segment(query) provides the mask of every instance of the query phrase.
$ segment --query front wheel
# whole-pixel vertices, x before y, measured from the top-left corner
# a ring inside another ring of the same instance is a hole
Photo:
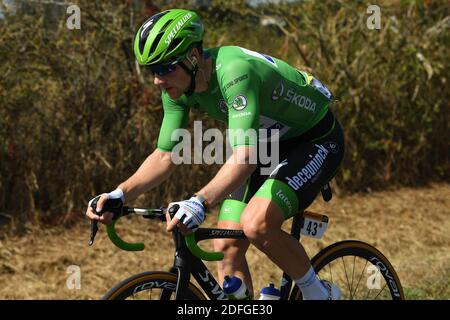
[[[123,300],[127,299],[138,300],[174,300],[177,283],[177,276],[173,273],[158,271],[153,272],[146,272],[135,275],[117,284],[102,297],[103,300]],[[186,300],[205,300],[206,298],[202,292],[197,287],[190,282],[186,291]]]
[[[350,300],[403,300],[405,299],[400,281],[393,267],[384,255],[374,247],[361,241],[347,240],[330,245],[319,252],[311,261],[312,266],[321,280],[326,280],[338,286],[341,291],[341,299]],[[292,300],[301,300],[302,296],[298,286],[294,286],[290,298]]]

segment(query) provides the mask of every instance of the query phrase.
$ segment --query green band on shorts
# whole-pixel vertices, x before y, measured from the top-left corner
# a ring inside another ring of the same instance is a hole
[[[247,204],[241,201],[231,199],[227,199],[223,201],[223,202],[220,209],[218,221],[226,220],[235,222],[240,223],[240,220],[241,214],[244,210]]]
[[[257,191],[254,196],[270,199],[272,201],[281,209],[286,219],[290,218],[298,213],[298,199],[296,194],[289,185],[285,183],[275,179],[267,179],[261,187]]]

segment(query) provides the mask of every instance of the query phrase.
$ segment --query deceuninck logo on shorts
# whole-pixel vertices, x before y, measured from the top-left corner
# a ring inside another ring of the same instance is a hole
[[[243,110],[247,105],[248,103],[247,98],[243,95],[239,95],[235,97],[232,103],[232,107],[236,110],[239,111]]]
[[[312,159],[293,176],[290,177],[288,176],[284,178],[287,180],[289,186],[296,191],[305,184],[309,181],[314,179],[315,175],[321,170],[322,166],[330,152],[325,146],[318,144],[314,144],[317,149],[315,155],[308,155]]]

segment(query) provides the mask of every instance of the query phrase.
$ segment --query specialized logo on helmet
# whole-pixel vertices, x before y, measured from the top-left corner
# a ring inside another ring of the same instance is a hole
[[[283,96],[284,90],[284,86],[283,81],[280,81],[277,87],[273,90],[272,95],[272,100],[275,101],[279,99],[279,98]]]
[[[180,29],[186,22],[188,20],[192,17],[192,13],[187,13],[176,25],[171,31],[165,41],[166,44],[169,45],[175,36],[176,34]]]
[[[247,98],[243,95],[239,95],[235,97],[232,103],[232,106],[235,110],[240,111],[244,109],[247,105]]]

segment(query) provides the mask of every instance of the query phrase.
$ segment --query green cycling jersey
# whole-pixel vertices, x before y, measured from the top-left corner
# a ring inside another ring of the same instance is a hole
[[[177,99],[171,99],[166,92],[162,92],[162,99],[164,115],[157,144],[157,148],[163,151],[171,151],[179,140],[171,138],[174,130],[187,127],[190,109],[196,109],[207,114],[214,119],[227,123],[229,131],[229,141],[232,147],[243,145],[256,145],[258,142],[254,135],[241,135],[252,128],[257,135],[260,129],[268,130],[266,136],[270,136],[270,129],[278,129],[280,141],[301,135],[321,120],[327,112],[332,96],[328,89],[312,76],[306,72],[298,70],[282,60],[237,46],[223,46],[218,48],[206,49],[204,53],[212,58],[212,75],[206,91],[189,96],[183,95]]]

